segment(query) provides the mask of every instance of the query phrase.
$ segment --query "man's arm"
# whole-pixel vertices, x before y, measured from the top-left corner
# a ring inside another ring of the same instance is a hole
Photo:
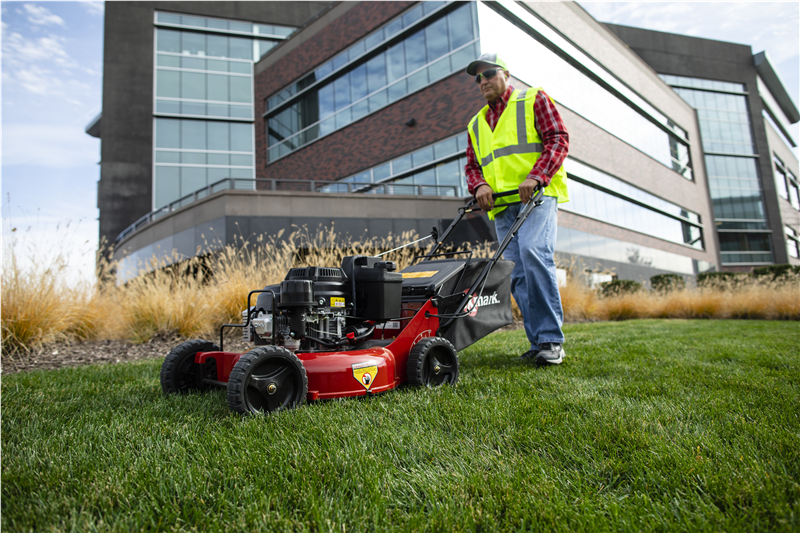
[[[492,189],[484,179],[480,165],[472,145],[471,138],[468,134],[468,144],[466,152],[467,158],[467,163],[465,166],[465,172],[468,190],[475,198],[482,210],[487,212],[494,207],[494,201],[492,195],[494,191]]]
[[[564,123],[555,105],[542,89],[537,94],[534,104],[534,111],[535,125],[543,144],[543,151],[527,178],[520,186],[520,196],[522,201],[527,203],[530,199],[537,184],[546,187],[563,163],[567,156],[569,148],[569,136]]]

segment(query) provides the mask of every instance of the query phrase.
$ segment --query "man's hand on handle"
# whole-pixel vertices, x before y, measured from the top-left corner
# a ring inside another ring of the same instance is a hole
[[[487,184],[482,184],[476,192],[475,197],[480,207],[483,211],[488,213],[494,206],[494,201],[493,196],[494,192],[492,188]]]
[[[536,189],[540,184],[538,180],[532,179],[525,179],[519,186],[519,193],[520,199],[523,204],[527,204],[531,199],[536,191]]]

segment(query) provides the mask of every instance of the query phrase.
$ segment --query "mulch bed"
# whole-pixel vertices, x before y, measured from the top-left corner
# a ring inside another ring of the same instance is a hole
[[[95,364],[112,364],[151,359],[164,358],[170,350],[185,340],[176,336],[169,338],[155,338],[145,343],[138,344],[127,341],[115,340],[91,341],[79,343],[51,345],[39,347],[29,352],[2,353],[2,375],[44,369],[54,369]],[[229,338],[225,337],[225,351],[246,352],[255,346],[245,342],[238,336]],[[519,321],[502,328],[498,331],[507,331],[521,328],[523,322]]]

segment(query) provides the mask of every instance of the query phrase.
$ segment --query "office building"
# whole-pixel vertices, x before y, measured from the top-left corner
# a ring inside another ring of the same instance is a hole
[[[649,65],[688,103],[697,110],[704,158],[714,208],[714,224],[720,242],[722,269],[748,271],[754,267],[772,264],[798,263],[798,236],[800,232],[800,201],[798,197],[798,161],[792,150],[798,144],[790,132],[790,125],[800,121],[800,112],[764,51],[754,55],[750,46],[608,24],[609,28]]]
[[[229,170],[202,181],[183,181],[152,201],[152,212],[127,228],[117,241],[116,253],[128,275],[146,258],[176,250],[185,256],[210,249],[199,241],[214,236],[218,246],[299,226],[331,226],[352,236],[396,234],[409,229],[422,234],[447,223],[467,196],[463,176],[466,124],[485,103],[464,68],[483,51],[497,51],[507,59],[515,87],[543,87],[554,100],[569,129],[571,146],[567,164],[571,201],[560,206],[557,252],[563,261],[580,260],[586,270],[645,280],[655,273],[672,272],[689,276],[719,267],[721,257],[713,221],[713,206],[703,159],[701,127],[694,109],[613,33],[574,3],[342,2],[330,4],[253,64],[253,150],[255,179]],[[245,155],[204,145],[183,130],[187,118],[171,115],[164,134],[158,130],[150,145],[155,165],[193,165],[200,157]],[[462,239],[493,238],[493,229],[484,216],[473,217]],[[182,60],[193,55],[182,49],[163,53]],[[148,178],[161,189],[159,169]],[[205,126],[206,143],[218,136]],[[151,117],[161,120],[156,101]],[[171,140],[169,146],[158,144],[163,137]]]

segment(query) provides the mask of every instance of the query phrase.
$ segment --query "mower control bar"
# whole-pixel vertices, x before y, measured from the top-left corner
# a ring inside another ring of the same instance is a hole
[[[475,293],[477,288],[480,287],[479,292],[482,292],[484,283],[494,265],[508,246],[532,211],[542,203],[543,190],[541,187],[537,187],[530,201],[520,211],[511,227],[499,245],[498,249],[465,295],[463,296],[460,305],[455,309],[460,310],[464,308]],[[459,209],[459,217],[444,234],[447,235],[457,221],[461,219],[467,210],[474,205],[475,201],[473,198],[464,208]],[[502,193],[493,194],[494,198],[513,195],[519,192],[515,190]],[[443,329],[459,316],[457,315],[450,318],[440,325],[440,329]],[[506,205],[514,205],[521,202],[516,202],[511,204],[503,204]],[[479,208],[471,210],[479,210]]]

